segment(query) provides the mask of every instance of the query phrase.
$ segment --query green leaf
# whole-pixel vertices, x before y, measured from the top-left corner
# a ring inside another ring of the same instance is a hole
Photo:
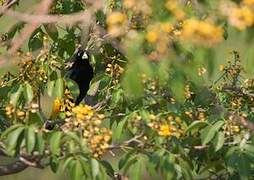
[[[136,153],[136,150],[131,150],[124,156],[122,156],[124,157],[120,159],[118,165],[118,169],[121,170],[123,168],[130,158],[134,156],[133,154]]]
[[[26,146],[28,154],[32,154],[31,153],[34,149],[36,141],[36,137],[35,130],[34,128],[29,126],[30,127],[27,127],[25,132],[26,136]]]
[[[45,141],[44,141],[42,132],[38,132],[36,135],[36,150],[38,150],[40,154],[43,154],[45,147]]]
[[[100,81],[97,81],[91,84],[87,93],[87,94],[91,96],[95,96],[97,93],[100,85]]]
[[[55,94],[55,96],[61,99],[63,97],[64,89],[64,82],[62,78],[58,78],[56,81],[54,90]]]
[[[58,155],[60,154],[60,150],[61,140],[62,132],[58,131],[57,132],[53,132],[52,136],[51,134],[50,143],[50,149],[53,155]]]
[[[119,89],[115,90],[112,94],[112,96],[111,101],[114,107],[119,106],[119,103],[120,105],[123,101],[123,90],[122,89]]]
[[[34,97],[33,93],[32,86],[28,83],[25,84],[24,95],[26,99],[27,103],[30,103],[33,99],[33,95]]]
[[[56,25],[52,24],[46,24],[48,25],[44,25],[45,29],[47,33],[50,37],[51,39],[55,41],[56,39],[57,41],[58,35],[58,31]]]
[[[183,158],[179,158],[179,164],[183,173],[183,175],[184,179],[188,180],[192,180],[193,178],[192,170],[190,166]]]
[[[95,159],[91,159],[92,174],[94,180],[99,174],[99,164],[97,160]]]
[[[142,175],[144,174],[144,167],[145,163],[143,158],[142,157],[138,157],[140,158],[133,164],[131,166],[129,170],[129,174],[130,174],[133,180],[138,180],[142,179]]]
[[[19,32],[20,32],[22,28],[23,28],[25,23],[23,22],[19,22],[15,24],[10,28],[10,30],[8,32],[8,40],[12,39],[18,31]]]
[[[21,127],[17,128],[9,134],[7,144],[8,142],[7,147],[7,151],[10,155],[14,155],[15,151],[16,153],[17,148],[18,140],[23,133],[25,128],[26,127]]]
[[[243,153],[241,153],[238,160],[238,168],[240,176],[242,180],[247,180],[254,174],[251,174],[251,169],[254,170],[251,167],[251,163],[253,166],[253,162],[250,162],[250,161],[247,156]]]
[[[98,78],[100,83],[99,84],[99,89],[102,90],[106,88],[108,86],[112,79],[113,78],[107,75],[100,75],[102,76],[98,76],[94,78]]]
[[[113,168],[110,163],[104,160],[100,161],[100,162],[106,170],[107,173],[110,177],[114,177],[114,172],[115,172]]]
[[[36,31],[38,32],[35,32],[33,37],[30,38],[28,44],[29,50],[34,51],[43,47],[43,36],[41,31],[39,30]]]
[[[218,151],[219,150],[223,147],[225,139],[224,138],[224,133],[223,132],[219,132],[217,133],[216,133],[215,137],[213,142],[214,142],[215,151]]]
[[[9,133],[10,133],[16,129],[20,127],[23,127],[25,125],[21,124],[17,124],[13,125],[4,131],[1,135],[1,139],[2,139],[9,135]]]
[[[48,82],[46,88],[47,86],[46,91],[47,89],[47,93],[49,96],[53,96],[54,90],[55,81],[50,81]]]
[[[23,90],[23,86],[22,85],[18,85],[20,86],[17,86],[11,90],[11,92],[10,101],[12,105],[16,106],[17,103],[20,97]]]
[[[70,162],[74,160],[74,157],[71,156],[66,159],[65,160],[62,167],[64,172],[66,169],[67,171],[68,166],[69,168]]]
[[[113,131],[113,137],[112,135],[113,141],[119,140],[117,139],[120,139],[121,136],[125,125],[129,117],[127,116],[125,116],[117,125],[116,129]]]
[[[224,125],[224,121],[217,121],[217,122],[213,124],[213,128],[217,131]]]
[[[184,80],[182,78],[178,77],[175,79],[174,77],[174,80],[170,82],[170,86],[173,93],[176,99],[177,100],[181,102],[183,102],[184,98],[184,89],[185,85],[184,84]]]
[[[202,130],[201,135],[201,140],[203,145],[204,145],[210,142],[214,137],[216,133],[221,127],[224,123],[224,121],[217,121],[214,125],[210,126],[212,125],[207,126],[206,128]]]
[[[75,160],[74,162],[75,162],[72,167],[71,170],[71,176],[72,178],[70,179],[77,180],[81,180],[84,175],[84,174],[83,170],[82,165],[79,160]]]
[[[72,79],[66,79],[66,85],[68,89],[69,89],[71,93],[75,100],[77,98],[79,94],[79,90],[78,86],[76,82],[71,80]]]
[[[54,156],[50,158],[50,167],[53,172],[56,173],[59,167],[59,159],[56,157]]]
[[[41,110],[45,117],[49,119],[52,114],[53,110],[54,103],[55,97],[51,96],[50,96],[46,93],[45,93],[41,95],[40,98],[40,104]]]
[[[204,129],[203,130],[201,133],[201,137],[202,145],[204,145],[208,143],[212,140],[216,133],[216,130],[214,128],[213,129],[211,125],[208,126]]]
[[[204,121],[197,120],[197,121],[192,122],[188,127],[186,130],[186,133],[190,131],[202,128],[208,125],[208,123]]]
[[[142,97],[141,96],[143,95],[144,91],[142,83],[140,76],[140,70],[137,64],[134,64],[127,68],[127,71],[124,77],[123,81],[123,85],[126,95],[127,95],[132,98]]]

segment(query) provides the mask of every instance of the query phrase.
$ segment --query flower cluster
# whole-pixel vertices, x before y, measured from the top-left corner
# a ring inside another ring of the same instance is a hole
[[[106,22],[108,27],[108,31],[112,36],[116,37],[121,35],[125,33],[126,32],[127,24],[127,16],[124,14],[120,12],[113,12],[107,16],[107,18]]]
[[[233,26],[240,30],[244,30],[248,27],[249,27],[253,26],[254,20],[254,4],[252,0],[244,0],[240,5],[230,2],[223,2],[222,6],[221,4],[221,9],[222,13],[228,17],[228,22]]]
[[[61,110],[59,111],[64,112],[65,118],[67,120],[69,120],[71,118],[72,114],[72,110],[75,106],[74,99],[69,89],[66,88],[64,93],[64,97],[61,104]]]
[[[113,78],[113,82],[111,83],[116,84],[120,83],[119,82],[119,79],[122,74],[123,74],[124,70],[121,66],[115,63],[116,64],[110,63],[108,65],[107,63],[106,73],[112,77]]]
[[[71,119],[66,121],[66,122],[62,127],[64,131],[82,131],[82,136],[87,144],[91,152],[95,158],[99,158],[107,149],[109,146],[110,139],[112,134],[110,130],[106,128],[101,126],[102,123],[105,118],[105,115],[101,114],[99,114],[95,111],[90,106],[80,104],[82,105],[77,106],[72,109],[73,115]]]
[[[211,46],[216,44],[222,41],[223,39],[223,35],[224,31],[223,31],[222,27],[219,27],[210,22],[206,21],[202,21],[195,18],[192,18],[185,20],[183,23],[181,38],[185,41],[190,41],[193,43],[201,44]]]
[[[183,8],[184,8],[183,4],[179,1],[175,0],[168,0],[166,4],[166,8],[172,13],[177,20],[183,20],[185,18],[186,14]]]
[[[185,116],[192,121],[195,120],[205,121],[207,118],[206,111],[204,109],[198,108],[196,109],[189,109],[183,112],[184,117]]]
[[[223,128],[225,135],[230,136],[231,136],[240,132],[240,128],[238,124],[237,126],[237,121],[235,120],[233,115],[230,115],[226,120],[224,125]]]
[[[194,93],[192,92],[189,84],[188,83],[185,87],[184,91],[184,95],[186,99],[190,99],[191,97]]]
[[[31,103],[30,105],[23,108],[19,108],[15,107],[11,104],[8,104],[5,108],[5,113],[7,117],[11,120],[21,120],[22,122],[26,120],[24,119],[28,119],[30,112],[33,113],[34,113],[38,112],[39,108],[39,105],[36,103]]]
[[[155,45],[156,51],[160,53],[160,54],[164,54],[167,51],[169,43],[170,43],[170,33],[174,30],[174,26],[171,23],[167,22],[158,22],[148,25],[147,29],[146,38],[147,41],[152,44]]]
[[[148,126],[156,131],[160,136],[171,137],[169,136],[174,136],[178,138],[184,135],[184,132],[185,128],[183,123],[180,117],[176,116],[170,115],[166,118],[162,118],[158,116],[152,114],[150,115],[149,116],[149,121]]]
[[[0,0],[0,4],[1,6],[5,4],[6,2],[6,0]]]
[[[126,9],[133,10],[131,11],[137,14],[141,13],[146,15],[150,15],[152,13],[152,9],[150,5],[148,0],[141,0],[137,1],[133,0],[125,0],[123,1],[123,5]]]

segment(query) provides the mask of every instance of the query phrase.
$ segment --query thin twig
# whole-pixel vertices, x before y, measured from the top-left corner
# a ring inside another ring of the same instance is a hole
[[[18,2],[20,0],[12,0],[7,2],[0,8],[3,10],[0,10],[0,17],[4,14],[6,10],[10,8]]]
[[[40,23],[38,22],[30,22],[29,24],[25,25],[25,26],[22,31],[17,37],[12,40],[10,49],[8,50],[8,54],[14,54],[22,45],[25,40],[29,38],[34,31],[39,27]],[[37,14],[44,15],[42,14],[47,14],[48,11],[52,3],[52,0],[45,0],[41,2],[37,9]],[[9,12],[11,10],[6,10],[5,14]]]

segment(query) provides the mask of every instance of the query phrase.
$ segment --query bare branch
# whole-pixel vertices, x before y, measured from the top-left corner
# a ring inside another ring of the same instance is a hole
[[[222,91],[226,92],[227,93],[231,93],[241,96],[254,97],[254,93],[244,92],[241,88],[228,86],[224,86],[223,88],[222,86]]]
[[[12,17],[20,21],[28,23],[36,23],[45,24],[54,23],[70,25],[74,24],[81,21],[85,22],[91,19],[91,11],[89,10],[84,11],[77,13],[73,13],[69,15],[40,15],[30,14],[26,14],[11,10],[7,10],[5,13],[5,15]],[[4,9],[0,7],[0,14],[3,10]]]
[[[16,162],[6,165],[1,165],[0,168],[0,176],[10,175],[11,174],[18,173],[24,170],[29,166],[20,161],[16,161]]]
[[[14,54],[22,45],[25,40],[30,37],[30,36],[36,29],[41,24],[37,22],[34,22],[26,25],[25,26],[19,36],[13,39],[11,43],[11,47],[8,51],[8,54]],[[52,0],[43,0],[39,6],[38,6],[37,10],[37,14],[47,14],[48,10],[50,7],[52,3]]]
[[[3,12],[4,14],[6,10],[10,8],[18,2],[18,0],[10,0],[12,1],[8,1],[3,5],[4,6],[0,8],[3,10],[0,10],[0,18],[3,14]]]

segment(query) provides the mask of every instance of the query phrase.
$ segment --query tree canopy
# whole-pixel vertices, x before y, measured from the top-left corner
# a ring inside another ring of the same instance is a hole
[[[28,167],[43,168],[50,167],[53,172],[67,172],[70,178],[75,180],[92,179],[164,179],[254,179],[254,80],[253,76],[254,54],[254,0],[246,0],[107,0],[44,0],[38,1],[0,0],[0,75],[0,156],[14,157],[16,161],[0,165],[0,176],[21,172]],[[67,70],[73,60],[75,52],[80,48],[89,51],[90,60],[94,73],[87,96],[81,104],[75,105],[73,101],[80,93],[77,84],[66,76]]]

